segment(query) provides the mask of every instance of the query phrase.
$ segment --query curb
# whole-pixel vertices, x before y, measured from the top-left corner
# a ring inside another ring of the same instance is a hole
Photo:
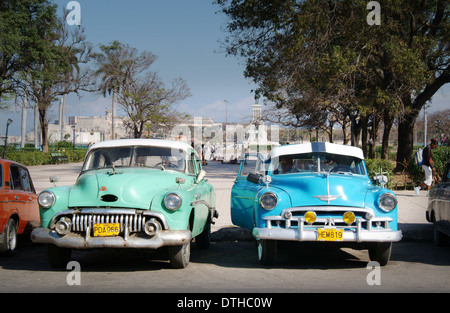
[[[402,233],[403,234],[402,241],[433,241],[433,224],[404,224],[400,223],[398,226]],[[240,227],[229,226],[231,227],[223,227],[216,231],[211,233],[211,241],[215,242],[232,241],[253,241],[254,239],[251,231]]]

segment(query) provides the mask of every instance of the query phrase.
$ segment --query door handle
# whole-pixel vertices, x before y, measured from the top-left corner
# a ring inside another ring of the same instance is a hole
[[[19,198],[19,196],[16,195],[15,198],[17,201]]]

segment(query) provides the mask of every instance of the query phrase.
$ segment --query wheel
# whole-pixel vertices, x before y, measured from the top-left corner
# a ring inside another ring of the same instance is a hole
[[[257,240],[258,261],[263,265],[269,266],[273,264],[275,260],[276,256],[277,246],[277,241],[273,240]]]
[[[189,264],[190,256],[190,241],[186,244],[177,246],[170,246],[169,249],[169,256],[170,262],[173,268],[175,268],[179,269],[184,268]]]
[[[54,245],[49,244],[48,246],[47,244],[47,257],[51,267],[56,268],[65,268],[70,260],[72,250],[67,248],[61,248]]]
[[[445,234],[440,231],[439,230],[437,225],[435,224],[437,223],[433,223],[433,237],[435,246],[441,247],[446,245],[448,238]]]
[[[369,256],[371,261],[375,261],[379,263],[381,267],[382,266],[386,266],[389,261],[392,249],[392,243],[390,242],[383,242],[379,243],[372,243],[369,247]]]
[[[4,233],[4,240],[0,245],[0,252],[6,255],[11,255],[15,252],[17,244],[17,226],[15,220],[11,219],[9,219],[6,225]]]
[[[209,217],[208,219],[202,232],[202,233],[195,237],[196,246],[200,249],[207,249],[210,247],[211,231],[211,223]]]

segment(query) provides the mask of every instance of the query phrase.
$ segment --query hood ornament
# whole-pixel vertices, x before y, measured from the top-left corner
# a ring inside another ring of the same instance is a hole
[[[316,198],[317,198],[322,201],[326,201],[329,205],[331,203],[329,202],[337,199],[338,198],[343,196],[339,195],[330,195],[329,188],[329,172],[325,172],[325,174],[327,181],[327,195],[322,195],[312,196]]]

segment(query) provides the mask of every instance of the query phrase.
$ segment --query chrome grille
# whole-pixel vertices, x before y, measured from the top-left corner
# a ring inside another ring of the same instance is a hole
[[[73,231],[80,232],[84,232],[88,227],[98,223],[120,223],[120,232],[124,232],[128,228],[129,232],[138,232],[143,231],[146,220],[147,220],[145,216],[141,214],[140,215],[134,214],[80,214],[73,214],[72,219],[72,223]]]
[[[163,231],[169,228],[164,217],[161,213],[150,211],[145,211],[130,209],[105,209],[97,208],[93,209],[90,208],[80,209],[61,211],[53,217],[50,228],[54,229],[56,222],[62,218],[69,218],[71,221],[71,232],[85,233],[87,236],[91,235],[85,231],[91,230],[96,223],[118,223],[120,226],[120,232],[126,235],[132,233],[144,232],[146,222],[152,219],[156,220],[161,226]]]

